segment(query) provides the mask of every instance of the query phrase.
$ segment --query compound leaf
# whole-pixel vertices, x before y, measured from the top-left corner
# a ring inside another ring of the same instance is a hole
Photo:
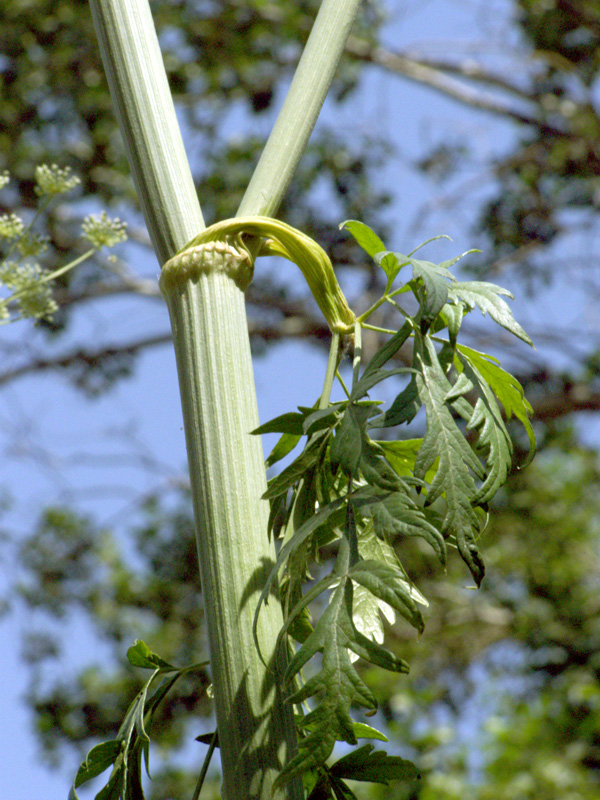
[[[423,478],[438,458],[438,469],[428,491],[426,503],[430,504],[443,494],[446,504],[441,533],[451,533],[455,538],[461,556],[469,568],[476,583],[480,585],[484,572],[484,567],[474,539],[479,532],[479,521],[472,504],[477,492],[474,476],[482,480],[485,478],[485,470],[460,430],[446,403],[446,398],[452,387],[439,362],[433,343],[428,337],[423,337],[421,349],[416,358],[422,367],[416,379],[420,394],[426,408],[427,418],[427,429],[415,465],[415,477]]]
[[[351,705],[355,703],[373,711],[377,708],[375,698],[359,676],[352,663],[348,649],[352,637],[348,634],[353,625],[347,607],[347,580],[341,580],[314,630],[291,661],[286,672],[286,681],[289,682],[308,660],[319,651],[323,653],[321,670],[288,699],[296,704],[318,693],[320,697],[319,705],[306,716],[304,723],[311,732],[299,742],[299,753],[287,764],[277,780],[280,785],[309,769],[321,766],[331,753],[337,739],[352,744],[357,743],[350,712]]]
[[[312,677],[289,698],[290,702],[300,703],[315,695],[319,696],[319,705],[304,718],[303,725],[310,733],[300,741],[298,753],[286,766],[276,781],[276,785],[282,785],[295,776],[311,769],[319,768],[330,755],[336,740],[357,744],[356,735],[350,713],[351,706],[355,704],[374,712],[377,706],[374,696],[354,667],[350,651],[389,670],[407,672],[408,668],[405,662],[365,637],[356,629],[353,619],[353,586],[347,571],[349,563],[349,544],[342,538],[334,571],[339,581],[334,589],[329,603],[312,632],[291,660],[283,680],[289,684],[307,662],[318,652],[322,653],[321,671]]]
[[[521,423],[525,429],[529,440],[530,450],[528,457],[522,466],[526,466],[534,456],[536,447],[534,432],[529,418],[532,412],[532,407],[526,398],[522,387],[516,378],[501,368],[496,359],[489,355],[462,345],[457,345],[457,354],[463,363],[468,362],[481,376],[493,392],[502,405],[508,420],[514,415]]]
[[[383,540],[398,536],[421,537],[432,547],[442,565],[446,565],[446,545],[442,534],[428,519],[424,512],[406,492],[382,492],[366,488],[357,492],[353,500],[355,506],[361,514],[369,516],[373,522],[375,534]]]
[[[493,283],[476,281],[468,281],[466,282],[455,282],[449,290],[449,295],[452,299],[462,301],[470,310],[477,306],[484,315],[488,314],[498,324],[528,344],[533,347],[531,339],[514,317],[510,308],[501,296],[513,298],[512,293],[505,289]]]

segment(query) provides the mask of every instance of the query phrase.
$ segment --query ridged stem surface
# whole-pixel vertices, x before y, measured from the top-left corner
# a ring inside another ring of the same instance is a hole
[[[260,499],[266,487],[261,441],[248,433],[259,424],[243,293],[229,275],[216,272],[171,286],[167,293],[180,385],[209,640],[225,798],[229,800],[270,800],[272,784],[296,742],[292,710],[278,694],[275,665],[266,668],[259,658],[251,633],[257,592],[274,557],[274,544],[268,540],[265,502]],[[205,227],[188,165],[147,0],[90,0],[104,65],[142,209],[161,266]],[[269,658],[282,623],[281,611],[274,597],[261,617],[261,639],[265,655]],[[301,798],[302,789],[298,781],[273,797]]]
[[[289,706],[277,713],[272,710],[283,705],[279,690],[280,666],[273,646],[283,622],[280,604],[273,598],[260,615],[259,640],[268,669],[260,660],[252,634],[252,622],[257,600],[273,562],[273,548],[267,537],[268,504],[260,498],[266,487],[261,441],[248,433],[259,425],[248,340],[238,332],[246,319],[243,293],[225,272],[200,273],[194,282],[186,278],[178,288],[170,280],[167,298],[174,336],[195,515],[198,527],[197,538],[204,599],[208,625],[215,700],[224,777],[224,796],[229,799],[271,798],[272,783],[295,746],[294,724]],[[303,797],[298,782],[273,797]]]

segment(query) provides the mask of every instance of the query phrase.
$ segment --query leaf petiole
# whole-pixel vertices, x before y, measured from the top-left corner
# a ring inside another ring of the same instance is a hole
[[[396,335],[397,331],[390,329],[377,326],[364,322],[363,321],[362,327],[368,330],[372,330],[372,331],[389,335]]]
[[[362,355],[362,339],[360,322],[355,324],[355,334],[354,332],[355,342],[353,364],[353,375],[352,386],[354,387],[359,379],[359,373]]]
[[[327,408],[330,398],[334,380],[341,357],[340,352],[340,333],[333,330],[324,384],[318,405],[319,409]]]

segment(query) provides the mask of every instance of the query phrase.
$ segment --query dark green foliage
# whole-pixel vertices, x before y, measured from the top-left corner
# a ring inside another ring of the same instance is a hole
[[[337,740],[357,744],[350,710],[355,705],[373,713],[378,704],[356,668],[356,657],[391,672],[407,672],[407,664],[383,645],[382,613],[392,623],[398,614],[421,634],[425,625],[418,604],[427,604],[399,560],[394,545],[416,537],[428,543],[443,566],[447,560],[447,542],[455,546],[479,586],[485,569],[477,546],[489,503],[513,467],[513,446],[497,402],[523,422],[533,446],[528,404],[517,381],[486,355],[459,348],[456,339],[464,315],[476,306],[509,332],[531,343],[500,296],[509,293],[495,285],[457,282],[449,269],[458,259],[438,265],[385,250],[383,243],[366,225],[352,221],[344,224],[386,272],[385,301],[411,291],[419,306],[412,316],[397,306],[405,321],[360,372],[360,327],[371,312],[366,312],[357,322],[353,380],[347,401],[300,410],[276,418],[254,432],[282,432],[275,451],[305,435],[305,449],[278,475],[270,480],[265,496],[272,503],[271,530],[284,536],[276,562],[263,590],[256,614],[278,584],[287,618],[281,636],[296,634],[299,645],[284,674],[290,702],[301,704],[313,698],[315,705],[305,716],[298,755],[289,762],[277,781],[281,784],[299,774],[315,773],[311,797],[353,797],[325,765]],[[369,435],[380,420],[387,429],[413,418],[422,406],[426,415],[426,431],[423,439],[380,443]],[[406,385],[384,415],[368,393],[385,379],[405,376]],[[413,345],[411,367],[389,368],[387,364],[408,341]],[[359,762],[371,776],[372,759],[387,759],[384,753],[371,756],[363,748],[364,762],[357,755],[355,779],[360,775]],[[320,566],[319,552],[326,543],[335,549],[330,573]],[[330,595],[314,626],[310,608],[323,592]],[[412,276],[398,289],[393,285],[404,266],[411,266]],[[318,654],[321,668],[305,679],[301,672]],[[303,588],[315,567],[320,577]],[[450,337],[447,341],[438,336],[448,326]],[[340,359],[335,344],[330,359]]]
[[[76,789],[99,775],[112,765],[112,772],[106,785],[96,796],[96,800],[145,800],[142,785],[143,770],[142,760],[149,775],[149,752],[150,738],[147,731],[157,709],[177,680],[185,674],[203,669],[208,663],[197,664],[180,669],[166,662],[141,641],[137,641],[126,653],[131,666],[154,670],[151,677],[146,682],[130,706],[118,731],[116,739],[94,746],[80,766],[69,794],[70,800],[78,800]],[[157,679],[162,679],[157,687]]]
[[[411,693],[393,676],[384,688],[381,673],[372,672],[368,684],[381,692],[392,733],[423,768],[424,780],[405,794],[400,786],[390,794],[372,794],[379,799],[454,800],[459,796],[482,800],[512,800],[516,795],[526,800],[553,800],[571,793],[585,800],[596,800],[600,786],[600,762],[598,758],[598,699],[600,692],[597,657],[600,641],[598,582],[599,467],[597,453],[579,445],[567,430],[548,437],[530,468],[513,474],[492,505],[486,536],[487,577],[478,593],[461,591],[454,558],[449,560],[446,587],[455,586],[427,622],[425,635],[418,644],[406,646],[414,677]],[[468,698],[478,690],[473,671],[485,671],[483,725],[463,741],[459,732],[467,714],[474,711]],[[421,590],[433,599],[440,579],[425,569],[412,554],[411,571],[419,571]],[[475,752],[481,759],[481,771],[474,775],[465,764]],[[505,653],[495,663],[494,652]]]
[[[526,277],[536,273],[530,253],[554,242],[565,230],[563,219],[565,210],[584,212],[596,208],[595,194],[600,166],[600,118],[590,88],[597,80],[600,67],[600,9],[595,0],[580,0],[576,2],[519,0],[519,24],[536,57],[536,69],[527,90],[527,96],[535,105],[534,120],[523,130],[517,149],[497,165],[499,192],[485,207],[480,218],[480,226],[488,233],[499,256],[518,255],[522,249]]]
[[[597,553],[600,472],[595,452],[579,447],[571,434],[548,435],[531,467],[513,474],[495,500],[485,537],[487,575],[479,592],[464,591],[464,566],[451,556],[443,583],[429,546],[421,548],[417,539],[402,541],[402,562],[432,604],[423,637],[410,642],[404,625],[386,629],[389,645],[411,663],[411,676],[383,672],[363,664],[358,670],[381,706],[386,731],[401,753],[419,764],[424,780],[356,794],[381,800],[455,800],[457,791],[474,800],[512,800],[519,786],[524,800],[557,800],[566,784],[587,800],[597,799],[600,771],[597,756],[597,700],[600,690],[596,660],[600,646]],[[528,654],[525,663],[487,668],[491,687],[501,686],[507,672],[513,677],[516,669],[527,681],[525,694],[511,684],[498,715],[491,716],[493,727],[468,745],[483,761],[481,780],[472,781],[459,748],[467,700],[474,689],[469,676],[469,665],[486,665],[488,652],[496,642],[512,642]],[[153,613],[177,596],[178,616],[182,623],[197,592],[194,582],[197,566],[193,560],[192,536],[187,560],[172,559],[166,571],[156,570],[142,554],[137,556],[135,581],[142,599],[145,590]],[[94,682],[79,684],[65,674],[64,691],[55,703],[93,710],[100,692],[104,706],[117,706],[111,730],[94,728],[93,740],[87,737],[85,751],[102,738],[114,738],[127,707],[141,686],[131,680],[131,666],[113,674],[111,695],[105,666]],[[183,768],[166,770],[153,760],[151,796],[157,799],[172,796],[191,797],[196,778]],[[171,706],[168,698],[178,694],[178,683],[166,699],[170,711],[160,726],[161,748],[176,745],[163,736],[177,722],[193,719],[195,736],[200,705],[191,702],[199,687],[188,687]],[[145,528],[154,528],[165,547],[161,557],[167,561],[175,542],[187,537],[182,523],[177,534],[169,522],[173,510],[166,502],[159,508],[147,507]],[[164,627],[153,635],[153,641],[169,642],[167,660],[182,664],[184,643],[190,641],[192,629],[177,626],[174,614],[165,615]],[[73,741],[68,727],[45,728],[40,741],[46,744],[51,736],[73,751]],[[114,607],[122,623],[122,636],[131,640],[133,606]],[[97,610],[86,601],[82,607],[106,642]],[[141,530],[123,533],[130,549],[140,554]],[[50,701],[48,681],[36,689],[37,702]],[[25,568],[31,586],[44,563],[38,559],[35,569]],[[183,496],[179,519],[189,514],[189,499]],[[361,732],[355,724],[355,735],[374,739],[373,729]],[[419,446],[409,440],[405,462]],[[53,657],[36,664],[52,669]],[[85,594],[82,583],[78,593],[72,583],[73,597]],[[65,607],[72,608],[73,599],[64,598]],[[90,527],[90,534],[98,538],[100,532]],[[113,583],[107,574],[102,583]],[[156,564],[161,551],[155,547]],[[364,558],[378,557],[367,551]],[[44,592],[53,585],[46,580]]]

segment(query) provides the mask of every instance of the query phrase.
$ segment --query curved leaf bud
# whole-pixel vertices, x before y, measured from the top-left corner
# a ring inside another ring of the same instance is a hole
[[[186,247],[164,265],[161,277],[161,288],[166,289],[171,282],[180,280],[185,276],[193,279],[194,274],[222,269],[230,274],[240,288],[245,291],[251,280],[253,269],[253,258],[250,250],[243,240],[244,233],[262,238],[258,255],[279,255],[296,264],[303,274],[316,301],[332,331],[342,334],[351,334],[355,323],[355,316],[348,304],[339,285],[330,260],[325,251],[312,239],[293,227],[273,218],[255,216],[234,218],[216,223],[191,240]]]

